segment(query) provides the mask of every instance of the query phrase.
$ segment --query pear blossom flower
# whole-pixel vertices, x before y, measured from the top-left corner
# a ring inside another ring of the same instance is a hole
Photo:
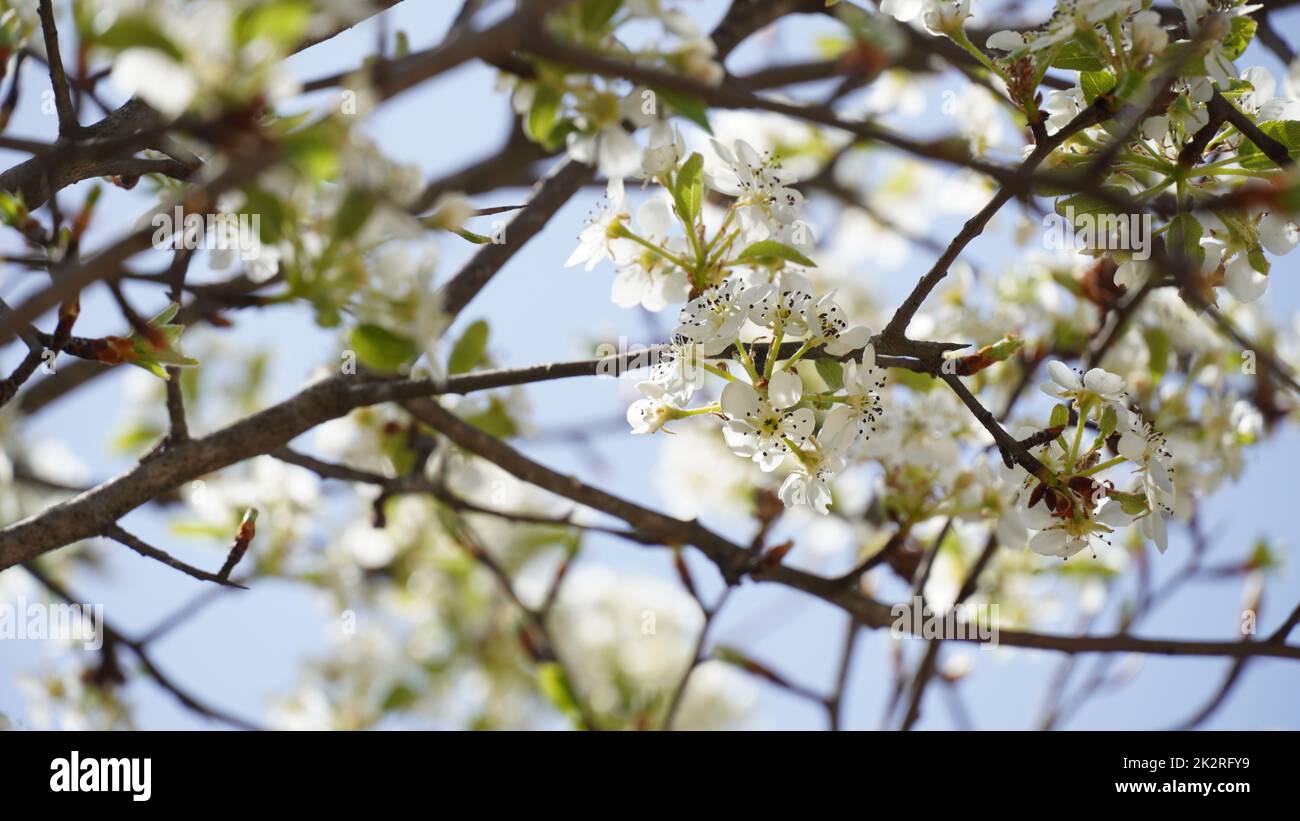
[[[809,341],[816,345],[824,345],[825,351],[834,356],[842,356],[867,345],[871,338],[871,329],[861,325],[850,327],[844,311],[834,299],[835,292],[833,291],[814,302],[810,302],[806,310],[805,321],[809,334]]]
[[[773,385],[768,398],[764,398],[750,385],[740,382],[731,382],[724,388],[721,399],[722,410],[730,418],[723,430],[726,441],[736,454],[754,460],[764,472],[773,472],[790,450],[787,441],[800,449],[811,440],[815,421],[814,412],[808,408],[790,409],[794,402],[795,390],[787,384],[790,378],[798,381],[798,375],[782,372],[773,376]]]
[[[586,271],[591,271],[603,260],[613,258],[610,246],[611,228],[626,221],[628,216],[624,184],[622,177],[611,177],[608,183],[603,208],[579,235],[579,244],[566,261],[565,266],[571,267],[585,262]]]
[[[1080,404],[1094,405],[1100,403],[1115,405],[1121,405],[1126,399],[1126,384],[1123,377],[1100,368],[1092,368],[1085,374],[1081,374],[1059,361],[1054,361],[1048,364],[1048,372],[1052,382],[1042,384],[1042,390],[1049,395],[1060,399],[1073,400]]]
[[[737,335],[747,316],[746,288],[742,280],[734,277],[717,286],[707,290],[684,306],[680,312],[674,334],[699,344],[704,354],[710,356],[720,353],[735,342]]]
[[[879,391],[884,385],[884,372],[876,368],[874,345],[867,345],[862,354],[860,362],[849,361],[844,367],[843,376],[847,399],[830,410],[823,421],[819,441],[840,449],[846,449],[853,443],[873,432],[881,412]]]
[[[1109,535],[1116,529],[1132,523],[1131,517],[1123,511],[1122,506],[1114,500],[1108,499],[1103,502],[1094,515],[1072,516],[1064,518],[1056,517],[1042,506],[1027,509],[1024,515],[1025,524],[1030,528],[1038,531],[1029,539],[1028,546],[1035,553],[1067,559],[1086,549],[1094,548],[1094,540],[1106,542]]]
[[[643,394],[644,398],[636,401],[628,409],[626,416],[634,434],[645,434],[654,433],[663,428],[664,424],[674,418],[679,410],[673,403],[673,398],[662,385],[651,382],[640,382],[636,388]]]
[[[703,385],[705,371],[703,367],[704,359],[701,347],[698,343],[681,337],[676,337],[660,355],[659,361],[652,367],[649,381],[662,387],[669,398],[682,405],[690,401],[695,392]]]
[[[781,234],[797,219],[797,209],[803,199],[801,192],[789,187],[780,163],[771,153],[761,154],[746,141],[737,139],[734,145],[734,152],[716,140],[710,141],[714,152],[724,165],[708,174],[710,187],[724,194],[737,198],[739,222],[749,240],[756,241]]]
[[[814,305],[814,288],[806,277],[789,270],[783,270],[775,283],[757,285],[747,291],[746,302],[750,319],[756,324],[770,328],[781,327],[783,334],[798,335],[806,332],[809,314]],[[812,311],[814,320],[817,315]]]
[[[690,290],[687,273],[650,249],[626,239],[617,238],[608,242],[618,271],[611,287],[611,301],[621,307],[642,306],[651,312],[658,312],[671,303],[685,302]],[[682,238],[668,236],[672,222],[670,207],[664,197],[655,197],[646,201],[637,211],[636,222],[639,235],[648,242],[676,251],[685,248]]]
[[[800,452],[800,465],[786,477],[778,491],[778,496],[787,507],[809,506],[822,515],[827,515],[832,498],[829,482],[846,467],[843,458],[836,452],[823,448],[812,451]]]

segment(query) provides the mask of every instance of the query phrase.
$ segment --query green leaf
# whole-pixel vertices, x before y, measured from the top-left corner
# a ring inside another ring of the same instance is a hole
[[[151,48],[162,52],[176,61],[183,63],[185,58],[181,51],[148,16],[141,14],[133,14],[120,18],[105,31],[96,37],[96,42],[100,45],[119,51],[135,47]]]
[[[580,9],[580,20],[583,28],[590,32],[597,32],[602,30],[622,5],[622,0],[584,0]]]
[[[816,370],[831,392],[837,391],[843,387],[843,367],[841,363],[832,359],[816,359],[815,364]]]
[[[493,397],[490,401],[488,409],[480,413],[465,417],[465,421],[482,431],[498,438],[507,438],[518,434],[518,428],[505,405],[500,399]]]
[[[545,662],[538,666],[538,685],[543,694],[567,717],[576,723],[582,721],[582,713],[574,690],[563,667],[557,662]]]
[[[739,262],[766,265],[772,265],[778,261],[787,261],[808,267],[816,267],[816,263],[792,247],[774,240],[762,240],[751,245],[742,251],[735,261]]]
[[[1097,71],[1082,71],[1078,80],[1086,102],[1090,104],[1103,94],[1111,92],[1117,82],[1114,72],[1108,69]]]
[[[1067,209],[1072,209],[1076,227],[1078,227],[1078,218],[1087,215],[1093,218],[1114,213],[1114,206],[1099,197],[1088,194],[1078,194],[1057,200],[1055,207],[1056,212],[1063,216],[1067,216]],[[1106,195],[1122,200],[1128,198],[1129,194],[1126,189],[1116,185],[1103,185],[1101,191]],[[1093,225],[1097,224],[1095,220],[1090,220]]]
[[[1270,121],[1259,124],[1260,130],[1285,146],[1290,157],[1296,161],[1300,161],[1300,121],[1287,120],[1285,121]],[[1238,159],[1243,168],[1256,171],[1267,171],[1275,169],[1277,165],[1262,152],[1248,138],[1243,140],[1238,152]]]
[[[449,358],[448,369],[449,374],[467,373],[485,362],[487,344],[489,336],[489,326],[485,320],[477,320],[467,327],[455,344]]]
[[[672,194],[680,217],[688,225],[693,226],[702,206],[703,194],[703,156],[695,151],[685,162],[678,173]]]
[[[1053,409],[1050,415],[1049,422],[1049,428],[1063,427],[1068,425],[1069,421],[1069,407],[1065,404],[1058,404]]]
[[[1169,335],[1163,328],[1149,326],[1143,329],[1143,336],[1148,348],[1149,358],[1149,369],[1154,381],[1158,381],[1166,371],[1171,347],[1171,341]]]
[[[1235,60],[1243,54],[1253,39],[1258,25],[1256,20],[1245,15],[1232,18],[1228,35],[1222,40],[1220,46],[1228,60]]]
[[[1053,58],[1051,65],[1057,68],[1087,72],[1101,71],[1109,66],[1105,56],[1097,46],[1100,41],[1086,38],[1073,38],[1066,41],[1059,46]]]
[[[352,188],[346,194],[335,216],[335,239],[348,239],[355,235],[367,221],[374,210],[375,204],[372,198],[364,192]]]
[[[709,134],[713,133],[709,122],[707,105],[699,98],[661,87],[651,87],[657,96],[666,102],[677,113],[699,126]]]
[[[303,0],[280,0],[280,2],[266,3],[254,6],[239,16],[235,23],[234,30],[236,41],[244,45],[258,39],[284,46],[296,44],[303,39],[311,19],[311,5]]]
[[[419,347],[408,337],[393,332],[376,324],[364,323],[354,328],[350,335],[350,346],[356,352],[358,360],[369,369],[382,373],[393,373],[414,360],[419,355]]]
[[[1179,214],[1169,222],[1165,238],[1170,255],[1180,256],[1189,261],[1193,268],[1198,269],[1204,259],[1204,250],[1200,244],[1200,240],[1203,235],[1203,227],[1191,214]]]
[[[400,711],[408,708],[416,702],[418,695],[409,687],[402,683],[398,683],[389,692],[381,704],[381,710],[386,712],[393,711]]]
[[[1117,426],[1117,413],[1113,405],[1108,404],[1103,412],[1099,429],[1098,441],[1105,442],[1114,433]]]
[[[563,96],[563,91],[551,85],[539,85],[535,91],[525,124],[525,129],[530,139],[538,143],[545,143],[558,123]]]

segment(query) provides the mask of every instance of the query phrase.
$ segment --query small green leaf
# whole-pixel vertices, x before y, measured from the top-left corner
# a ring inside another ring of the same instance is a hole
[[[1049,420],[1049,428],[1063,427],[1068,425],[1069,421],[1069,407],[1065,404],[1057,404],[1052,411]]]
[[[1284,146],[1293,161],[1300,161],[1300,121],[1288,120],[1284,121],[1270,121],[1258,124],[1262,132],[1276,140]],[[1243,138],[1238,154],[1239,161],[1243,168],[1255,171],[1269,171],[1278,167],[1275,163],[1248,139]]]
[[[526,132],[534,142],[545,143],[559,122],[561,105],[563,100],[563,91],[553,86],[544,84],[537,86],[525,125]]]
[[[449,374],[467,373],[485,362],[487,344],[489,336],[489,326],[485,320],[477,320],[467,327],[454,346],[449,358],[448,369]]]
[[[675,111],[682,116],[699,126],[709,134],[713,133],[709,122],[707,105],[703,101],[696,97],[671,90],[657,87],[651,89]]]
[[[151,48],[162,52],[176,61],[183,63],[185,58],[181,51],[148,16],[141,14],[132,14],[120,18],[105,31],[95,38],[98,44],[119,51],[134,47]]]
[[[680,217],[688,225],[693,226],[702,206],[703,196],[703,156],[695,151],[685,162],[678,173],[672,194]]]
[[[352,188],[346,194],[335,216],[335,238],[340,239],[348,239],[352,237],[362,228],[373,212],[375,204],[372,198],[364,192]]]
[[[1149,368],[1153,380],[1158,381],[1166,371],[1171,347],[1171,341],[1168,333],[1160,327],[1149,326],[1143,329],[1143,336],[1148,348]]]
[[[1069,70],[1074,70],[1088,72],[1100,71],[1108,67],[1106,56],[1098,47],[1100,41],[1086,38],[1073,38],[1066,41],[1059,46],[1051,63],[1053,67]]]
[[[774,240],[762,240],[745,248],[737,258],[737,262],[765,265],[771,265],[779,261],[787,261],[808,267],[816,267],[816,263],[792,247]]]
[[[1199,241],[1203,235],[1203,228],[1197,219],[1189,214],[1179,214],[1169,222],[1165,239],[1170,254],[1180,256],[1198,270],[1204,259],[1204,250]]]
[[[1230,60],[1235,60],[1241,56],[1254,38],[1258,23],[1255,19],[1243,15],[1231,18],[1229,34],[1221,41],[1220,46],[1226,58]]]
[[[234,27],[235,39],[243,45],[259,39],[283,46],[296,44],[303,39],[311,19],[311,5],[303,0],[280,0],[280,2],[265,3],[254,6],[239,16]]]
[[[375,324],[365,323],[354,328],[350,335],[350,345],[357,355],[358,360],[369,369],[382,373],[393,373],[414,360],[419,355],[419,348],[411,339]]]
[[[488,409],[480,413],[465,417],[465,421],[482,431],[498,438],[507,438],[517,435],[519,431],[517,425],[504,404],[500,399],[493,397],[490,401]]]
[[[1086,102],[1090,104],[1096,100],[1100,95],[1111,92],[1117,82],[1113,71],[1106,69],[1099,71],[1085,71],[1080,73],[1079,84]]]
[[[841,363],[833,359],[822,358],[815,360],[816,371],[832,392],[837,391],[843,387],[843,367]]]

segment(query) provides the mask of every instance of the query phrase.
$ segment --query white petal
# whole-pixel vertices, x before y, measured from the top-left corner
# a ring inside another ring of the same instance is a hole
[[[790,413],[782,425],[782,432],[796,444],[801,446],[806,443],[812,434],[815,423],[815,416],[812,410],[808,408],[800,408]]]
[[[1175,490],[1171,475],[1165,463],[1159,458],[1152,458],[1148,464],[1148,471],[1152,481],[1161,492],[1168,494],[1172,494]]]
[[[777,371],[771,378],[768,388],[770,402],[775,409],[780,410],[791,407],[802,399],[803,387],[801,379],[796,372],[788,371]]]
[[[1100,368],[1092,368],[1085,375],[1083,380],[1085,387],[1089,390],[1106,397],[1118,395],[1125,387],[1124,378]]]
[[[729,382],[723,390],[721,397],[721,405],[724,413],[735,419],[750,419],[757,418],[761,409],[761,402],[758,393],[750,386],[741,382]]]
[[[149,48],[128,48],[117,55],[112,67],[111,82],[126,94],[138,96],[167,118],[176,118],[188,107],[198,89],[196,80],[189,70],[157,50]]]
[[[1012,51],[1023,46],[1025,43],[1024,37],[1018,32],[1006,30],[993,33],[986,41],[986,47],[989,49],[1005,51]]]
[[[637,210],[637,224],[646,238],[661,239],[667,236],[671,227],[672,217],[668,203],[661,197],[656,196],[648,200]]]
[[[1068,536],[1063,530],[1057,529],[1039,531],[1029,541],[1029,546],[1031,550],[1042,555],[1051,556],[1060,556],[1064,554]]]
[[[1234,298],[1241,302],[1246,303],[1252,302],[1261,297],[1267,288],[1268,277],[1254,270],[1245,254],[1241,253],[1225,267],[1225,285]]]
[[[1259,236],[1264,247],[1271,253],[1278,255],[1284,255],[1290,252],[1300,240],[1300,232],[1295,224],[1282,215],[1271,212],[1262,217],[1259,227]]]
[[[855,415],[852,409],[839,403],[826,414],[818,438],[824,450],[831,452],[836,452],[847,448],[856,436],[857,425],[852,421]]]
[[[754,454],[757,444],[757,438],[755,430],[742,422],[732,421],[723,426],[724,439],[729,447],[738,455],[748,458]]]
[[[1146,458],[1146,441],[1144,437],[1134,432],[1126,432],[1121,436],[1117,446],[1118,452],[1127,459],[1139,465],[1143,464]]]
[[[598,168],[612,180],[616,178],[621,181],[623,177],[635,174],[640,169],[640,148],[630,135],[625,132],[621,126],[609,126],[601,131],[598,142],[597,154]]]
[[[619,270],[611,286],[611,299],[614,304],[620,307],[633,307],[640,304],[649,284],[647,274],[638,266],[628,266]]]
[[[1049,375],[1056,384],[1068,390],[1079,390],[1082,386],[1077,374],[1063,362],[1055,360],[1048,364],[1048,371]]]

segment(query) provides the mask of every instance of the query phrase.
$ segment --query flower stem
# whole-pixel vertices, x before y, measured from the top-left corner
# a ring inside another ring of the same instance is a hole
[[[722,378],[728,381],[738,381],[736,377],[724,369],[707,363],[703,363],[702,366],[706,371]]]
[[[1089,403],[1081,403],[1079,407],[1077,425],[1074,438],[1068,456],[1068,465],[1071,470],[1075,465],[1087,417],[1090,407]]]
[[[807,353],[816,345],[815,341],[810,339],[803,344],[782,367],[782,370],[788,371]]]
[[[1105,462],[1103,462],[1077,474],[1079,476],[1090,476],[1126,461],[1125,457],[1118,456]]]
[[[764,372],[764,379],[770,381],[774,372],[775,366],[783,336],[783,329],[782,324],[779,320],[774,330],[774,336],[766,358]]]

